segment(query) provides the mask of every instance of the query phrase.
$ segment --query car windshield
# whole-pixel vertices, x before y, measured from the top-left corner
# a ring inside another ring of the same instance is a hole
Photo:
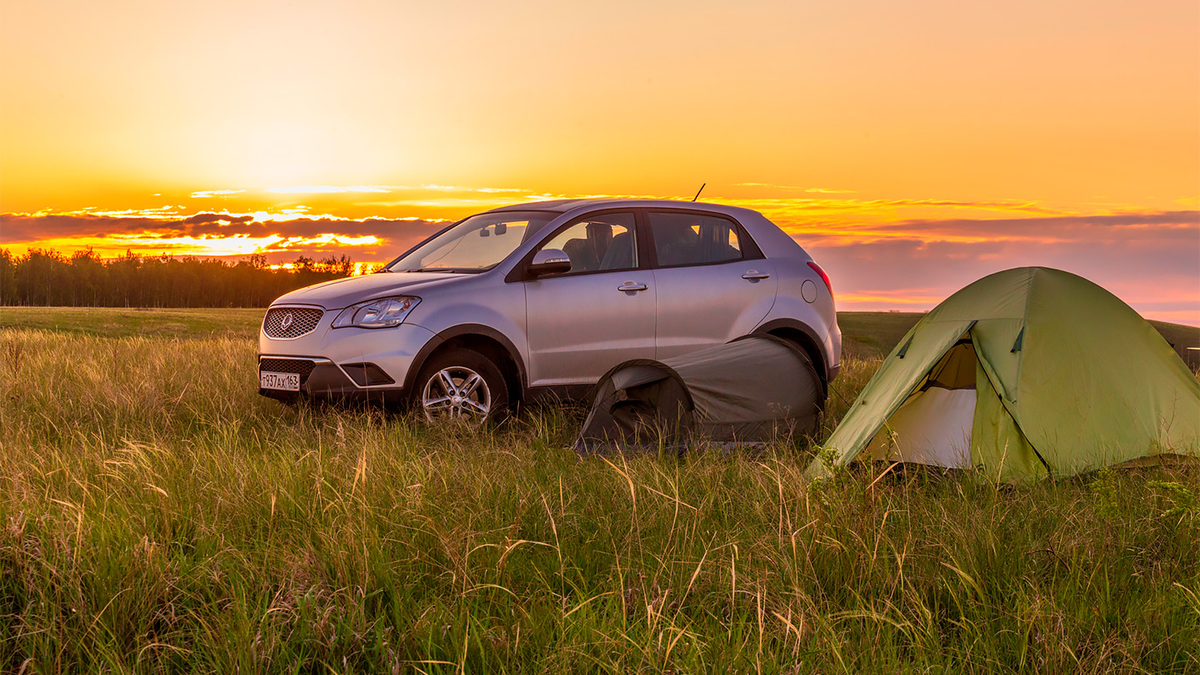
[[[390,272],[422,272],[426,271],[481,272],[489,269],[500,263],[520,245],[558,214],[550,212],[530,211],[515,211],[474,215],[468,218],[392,263],[386,269]]]

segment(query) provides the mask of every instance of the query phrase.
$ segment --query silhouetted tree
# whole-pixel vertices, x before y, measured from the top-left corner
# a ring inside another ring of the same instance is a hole
[[[355,267],[348,256],[330,256],[319,261],[300,255],[289,269],[269,269],[264,255],[252,255],[235,262],[221,260],[171,256],[141,257],[129,251],[122,257],[104,260],[89,248],[74,253],[69,259],[53,249],[32,249],[22,257],[0,248],[0,305],[118,306],[135,307],[263,307],[278,296],[304,286],[350,275]]]

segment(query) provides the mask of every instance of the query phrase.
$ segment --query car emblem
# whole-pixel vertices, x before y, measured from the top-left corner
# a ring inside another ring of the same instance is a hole
[[[294,321],[294,314],[290,312],[285,315],[281,321],[280,326],[281,330],[285,330],[285,331],[291,327]]]

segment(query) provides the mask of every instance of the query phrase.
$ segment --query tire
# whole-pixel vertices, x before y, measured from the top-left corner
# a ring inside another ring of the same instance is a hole
[[[432,356],[422,367],[415,381],[413,403],[422,411],[429,423],[449,419],[460,419],[478,424],[501,419],[508,409],[509,399],[506,383],[500,370],[491,360],[479,353],[468,349],[455,349]]]

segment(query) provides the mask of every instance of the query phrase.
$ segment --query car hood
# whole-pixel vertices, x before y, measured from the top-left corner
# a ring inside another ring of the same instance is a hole
[[[420,295],[420,291],[436,286],[463,281],[475,275],[456,273],[401,272],[397,273],[384,272],[344,278],[318,284],[287,293],[276,300],[271,304],[307,304],[318,305],[328,310],[340,309],[352,304],[390,295],[405,294]]]

